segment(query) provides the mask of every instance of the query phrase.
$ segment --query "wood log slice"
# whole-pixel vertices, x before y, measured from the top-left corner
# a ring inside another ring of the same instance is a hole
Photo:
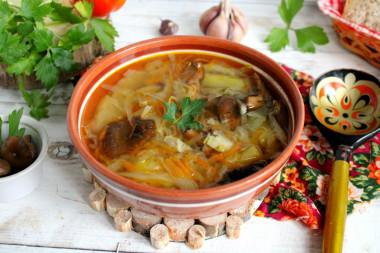
[[[201,225],[205,227],[206,231],[206,238],[212,238],[216,237],[220,235],[224,232],[225,227],[225,223],[227,216],[227,214],[225,213],[223,214],[222,214],[206,218],[203,218],[198,220]]]
[[[169,242],[170,238],[169,235],[169,231],[167,227],[163,224],[155,224],[150,230],[150,237],[152,246],[156,248],[157,249],[161,249],[167,246]]]
[[[107,192],[106,199],[106,209],[108,214],[112,217],[114,217],[117,212],[121,210],[125,210],[130,208],[129,204],[116,197],[115,195],[108,193]]]
[[[240,230],[243,223],[244,223],[242,218],[238,216],[234,215],[231,215],[227,217],[226,222],[226,233],[228,237],[228,238],[235,239],[239,238],[240,234]]]
[[[80,70],[83,70],[90,66],[97,57],[105,55],[105,51],[99,40],[95,39],[87,44],[80,47],[77,51],[73,53],[74,61],[78,62],[80,66],[79,67]],[[8,65],[4,64],[0,64],[0,88],[13,89],[18,89],[19,83],[19,78],[12,74],[6,72]],[[33,89],[44,88],[44,85],[36,78],[35,74],[28,76],[24,75],[24,85],[25,89],[29,90]],[[59,83],[67,81],[74,75],[66,72],[61,72],[59,78]]]
[[[86,165],[82,164],[82,171],[84,179],[86,182],[91,183],[93,182],[93,178],[92,174],[89,170]]]
[[[191,226],[194,225],[195,221],[194,219],[180,219],[168,218],[164,218],[164,224],[168,227],[169,231],[170,238],[174,241],[185,241],[187,236],[187,233]]]
[[[202,247],[204,239],[205,239],[206,230],[203,226],[199,225],[194,225],[189,229],[186,243],[190,248],[194,249],[198,249]]]
[[[134,208],[131,209],[132,217],[132,221],[133,229],[137,232],[143,235],[148,236],[149,236],[150,232],[150,229],[155,225],[161,223],[162,219],[161,217],[146,213],[142,211],[141,211]]]
[[[98,211],[106,210],[105,209],[105,204],[106,192],[103,188],[99,187],[97,188],[96,188],[90,193],[89,198],[90,206],[94,209]]]
[[[117,229],[122,232],[130,231],[132,228],[132,216],[129,210],[121,209],[114,215],[114,221],[116,229]]]
[[[235,209],[229,212],[230,215],[234,215],[238,216],[242,218],[245,223],[247,221],[252,217],[254,205],[254,199],[252,199],[246,203],[238,208]]]

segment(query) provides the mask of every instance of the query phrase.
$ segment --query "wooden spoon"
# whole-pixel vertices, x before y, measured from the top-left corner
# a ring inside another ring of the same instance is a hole
[[[327,253],[335,253],[342,252],[348,197],[349,167],[350,158],[352,151],[380,132],[380,83],[378,79],[371,75],[361,71],[350,69],[338,69],[326,73],[319,77],[310,89],[309,98],[309,104],[311,115],[318,124],[319,129],[331,145],[335,153],[335,159],[333,163],[330,178],[324,226],[322,252]]]

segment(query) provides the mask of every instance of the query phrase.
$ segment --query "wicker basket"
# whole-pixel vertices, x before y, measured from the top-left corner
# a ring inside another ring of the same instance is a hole
[[[380,33],[370,29],[362,25],[345,20],[342,15],[343,10],[346,0],[318,0],[318,5],[321,11],[325,14],[331,17],[332,24],[338,35],[340,39],[341,44],[349,50],[355,53],[360,56],[373,65],[380,68]]]

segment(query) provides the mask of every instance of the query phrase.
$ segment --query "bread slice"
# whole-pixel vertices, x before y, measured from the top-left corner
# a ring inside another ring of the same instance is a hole
[[[360,24],[365,26],[378,32],[380,32],[380,0],[347,0],[343,12],[343,16],[346,20]]]

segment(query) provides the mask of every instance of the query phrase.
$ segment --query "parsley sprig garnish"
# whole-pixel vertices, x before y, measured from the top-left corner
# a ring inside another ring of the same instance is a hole
[[[296,14],[300,11],[303,6],[304,0],[282,0],[278,10],[280,16],[287,26],[284,28],[275,27],[271,30],[269,35],[264,41],[270,43],[270,50],[273,52],[277,52],[289,45],[289,38],[288,36],[289,30],[294,31],[297,39],[297,45],[299,49],[303,52],[315,52],[315,48],[314,44],[321,45],[327,44],[329,40],[326,34],[321,27],[315,26],[311,26],[304,28],[299,29],[295,29],[291,27],[291,23]]]
[[[179,110],[178,106],[173,102],[170,103],[170,106],[167,102],[163,102],[166,108],[166,112],[163,116],[163,119],[168,121],[174,125],[176,125],[180,129],[185,131],[189,129],[195,129],[193,130],[201,129],[205,126],[199,122],[195,121],[194,122],[195,116],[199,115],[203,113],[203,109],[205,106],[205,101],[202,99],[196,99],[191,101],[189,97],[185,97],[180,101],[180,105],[181,109],[179,117],[176,116]]]
[[[50,103],[48,101],[54,92],[54,88],[58,82],[59,75],[62,71],[73,73],[78,70],[78,63],[73,61],[73,53],[83,45],[88,43],[97,37],[107,51],[114,51],[114,37],[119,35],[107,19],[92,18],[93,2],[81,1],[77,2],[73,7],[66,7],[54,2],[44,3],[43,0],[22,0],[20,6],[15,6],[10,4],[6,1],[0,0],[0,63],[7,64],[7,72],[18,76],[20,81],[19,87],[25,100],[30,108],[30,115],[37,119],[48,117],[48,112],[47,107]],[[38,80],[42,82],[47,90],[46,95],[39,90],[34,90],[29,93],[24,88],[24,75],[28,75],[35,74]],[[48,28],[50,27],[64,24],[71,24],[71,26],[64,35],[60,36]],[[52,23],[45,23],[46,18],[50,18]],[[80,14],[74,14],[74,9]]]

